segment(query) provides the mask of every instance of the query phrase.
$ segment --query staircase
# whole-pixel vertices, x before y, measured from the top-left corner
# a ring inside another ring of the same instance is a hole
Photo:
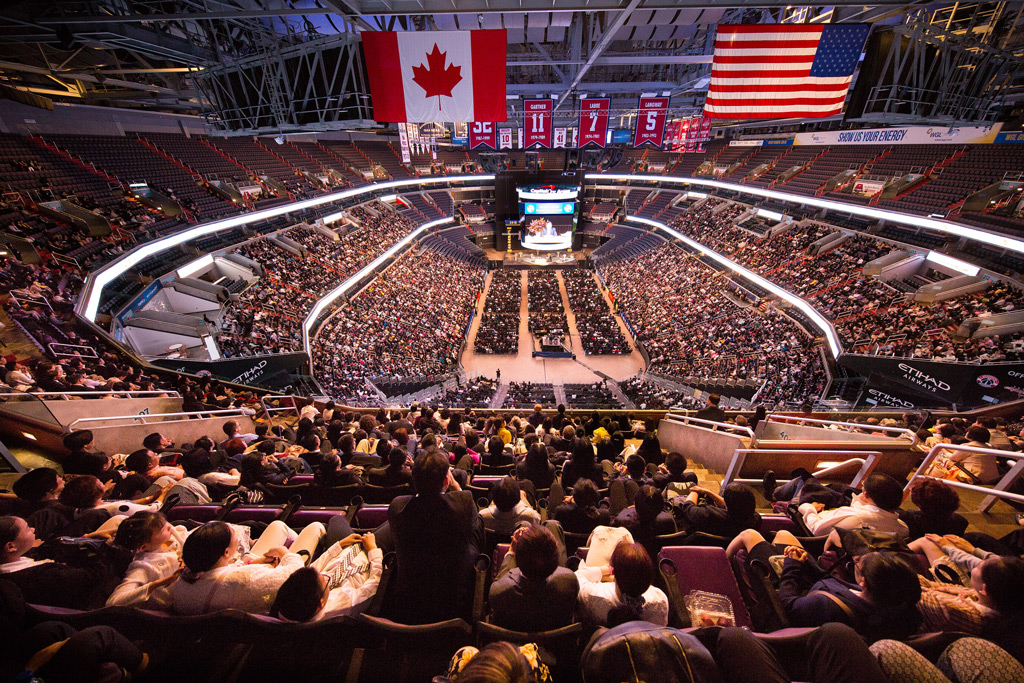
[[[508,394],[509,388],[508,382],[500,384],[491,401],[489,408],[494,409],[500,408]]]

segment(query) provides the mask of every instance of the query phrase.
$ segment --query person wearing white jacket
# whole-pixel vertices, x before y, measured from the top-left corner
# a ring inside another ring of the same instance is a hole
[[[237,559],[238,545],[235,530],[224,522],[211,522],[193,531],[183,546],[182,559],[185,566],[171,590],[174,611],[183,614],[203,614],[231,608],[257,614],[268,614],[270,606],[280,587],[292,573],[303,566],[326,531],[322,524],[316,523],[307,526],[289,548],[279,544],[273,545],[276,535],[264,533],[246,556],[250,563]]]

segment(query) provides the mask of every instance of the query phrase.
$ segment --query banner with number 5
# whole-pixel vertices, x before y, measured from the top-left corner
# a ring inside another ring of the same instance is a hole
[[[547,99],[543,100],[524,100],[524,135],[523,148],[527,149],[535,145],[539,145],[546,148],[552,148],[552,100]]]
[[[662,147],[669,100],[669,97],[641,97],[639,101],[638,114],[634,138],[634,147],[639,147],[645,144],[651,144],[658,148]]]
[[[492,149],[497,149],[495,124],[492,122],[472,122],[468,124],[469,130],[469,145],[470,149],[475,149],[480,146],[487,146]]]
[[[580,100],[579,135],[578,143],[581,148],[589,144],[595,144],[600,147],[605,147],[610,103],[610,98],[589,98]]]

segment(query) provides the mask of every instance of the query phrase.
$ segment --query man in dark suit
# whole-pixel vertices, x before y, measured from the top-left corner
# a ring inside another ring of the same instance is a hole
[[[484,545],[483,525],[471,492],[463,491],[451,476],[448,458],[443,452],[434,450],[420,456],[415,462],[412,473],[416,495],[397,497],[389,506],[388,519],[397,554],[394,600],[386,609],[389,615],[408,623],[427,623],[458,617],[468,618],[472,606],[474,562]]]
[[[726,422],[726,412],[719,407],[721,397],[716,394],[710,394],[708,398],[708,405],[703,408],[696,413],[696,418],[706,420],[717,422]]]
[[[400,411],[396,411],[392,413],[392,420],[388,423],[387,428],[388,433],[393,437],[395,433],[398,429],[405,429],[407,434],[414,435],[415,433],[412,423],[407,420],[405,414]]]

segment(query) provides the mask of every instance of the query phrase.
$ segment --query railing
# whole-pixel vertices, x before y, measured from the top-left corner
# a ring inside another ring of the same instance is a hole
[[[1006,491],[1009,487],[1024,471],[1024,454],[967,445],[939,444],[932,447],[919,467],[909,480],[904,492],[904,499],[908,496],[916,479],[933,479],[942,481],[950,486],[986,494],[976,512],[988,512],[994,505],[997,499],[1001,498],[1018,503],[1024,503],[1024,495]],[[941,452],[957,452],[957,451],[1010,459],[1016,461],[1009,471],[993,485],[981,485],[940,478],[925,474]]]
[[[819,461],[823,459],[847,456],[846,460],[814,472],[813,475],[818,478],[827,478],[830,474],[842,470],[849,469],[851,465],[861,465],[851,481],[851,487],[860,488],[860,483],[873,472],[881,455],[880,451],[841,451],[750,449],[737,449],[734,453],[721,484],[722,488],[731,483],[752,484],[760,484],[763,479],[751,479],[739,477],[748,455],[755,452],[759,455],[778,456],[806,455],[816,457]]]
[[[754,439],[754,432],[748,427],[733,424],[717,422],[694,417],[689,415],[681,415],[673,413],[668,413],[664,419],[683,424],[692,424],[696,426],[708,428],[718,431],[729,432]]]
[[[37,400],[73,400],[68,397],[80,397],[100,398],[107,396],[130,398],[157,397],[181,398],[180,394],[176,391],[145,390],[147,391],[79,391],[57,392],[18,392],[0,393],[0,402],[4,402],[12,398],[29,398]],[[41,397],[57,397],[45,399]]]
[[[98,355],[93,347],[84,345],[80,345],[57,343],[51,343],[47,345],[53,357],[59,357],[63,356],[70,357],[75,357],[98,358]],[[90,355],[78,352],[74,353],[60,352],[56,350],[58,347],[70,349],[81,349],[89,352]]]
[[[69,432],[77,429],[85,429],[81,425],[85,423],[90,423],[123,420],[130,420],[129,424],[151,424],[147,419],[156,421],[156,423],[179,422],[194,418],[202,418],[212,416],[220,416],[249,417],[246,411],[240,408],[233,409],[209,410],[190,412],[185,412],[150,414],[139,414],[115,416],[80,418],[72,422],[67,428]],[[184,418],[184,420],[168,420],[164,418]]]
[[[297,403],[300,397],[295,396],[277,395],[261,396],[260,403],[262,408],[269,421],[271,426],[274,426],[274,412],[283,412],[290,411],[297,417],[300,413]],[[266,401],[279,400],[282,399],[290,399],[291,405],[283,406],[268,406]]]
[[[786,415],[771,414],[766,417],[766,422],[782,422],[790,424],[806,424],[810,422],[810,426],[834,426],[843,427],[842,431],[850,432],[868,430],[875,432],[881,431],[894,438],[906,437],[910,440],[907,447],[916,445],[918,441],[917,434],[911,429],[874,425],[868,425],[861,423],[853,423]]]
[[[32,296],[18,295],[13,291],[9,293],[9,298],[20,307],[23,303],[27,303],[38,306],[46,306],[53,314],[53,306],[45,299],[38,299]]]

